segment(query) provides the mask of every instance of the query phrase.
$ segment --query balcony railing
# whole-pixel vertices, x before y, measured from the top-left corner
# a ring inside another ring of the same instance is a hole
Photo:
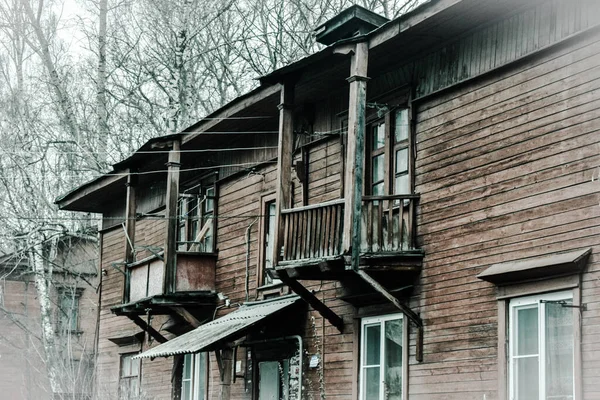
[[[204,253],[178,252],[176,259],[176,270],[174,274],[174,289],[167,293],[163,293],[163,288],[165,276],[164,262],[160,254],[127,265],[127,286],[125,292],[125,302],[133,302],[150,297],[160,295],[167,295],[175,293],[209,291],[215,291],[215,263],[216,259],[213,254]]]
[[[341,249],[344,212],[344,199],[286,210],[282,210],[282,224],[284,230],[282,262],[289,261],[324,258],[341,255]]]
[[[414,233],[416,204],[420,195],[387,195],[385,196],[364,196],[362,202],[361,229],[361,253],[395,253],[414,250],[415,246]]]

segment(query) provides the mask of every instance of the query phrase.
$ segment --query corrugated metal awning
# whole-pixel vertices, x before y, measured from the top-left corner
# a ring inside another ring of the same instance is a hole
[[[166,357],[174,355],[192,353],[217,349],[222,344],[236,339],[245,335],[248,329],[265,319],[291,306],[300,300],[299,296],[291,295],[271,300],[245,303],[237,310],[225,316],[203,325],[191,331],[136,356],[135,358],[147,358]]]
[[[565,275],[577,274],[581,272],[592,249],[584,249],[580,250],[546,255],[517,261],[494,264],[477,276],[480,279],[499,285],[523,281],[560,276]]]

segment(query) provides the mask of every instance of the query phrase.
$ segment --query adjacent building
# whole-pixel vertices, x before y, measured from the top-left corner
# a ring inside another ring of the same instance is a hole
[[[600,292],[597,260],[600,242],[598,96],[600,49],[600,3],[588,0],[433,0],[391,22],[356,5],[316,29],[316,38],[327,47],[317,53],[262,77],[260,87],[237,99],[178,134],[152,139],[111,171],[56,200],[62,209],[102,213],[101,248],[102,284],[96,383],[99,398],[254,399],[488,399],[592,399],[599,396],[600,328]]]

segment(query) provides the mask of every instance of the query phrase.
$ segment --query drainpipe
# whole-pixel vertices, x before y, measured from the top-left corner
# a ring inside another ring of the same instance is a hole
[[[253,225],[258,221],[258,217],[253,220],[246,230],[246,258],[245,281],[245,302],[249,302],[249,278],[250,256],[250,247],[251,229]]]

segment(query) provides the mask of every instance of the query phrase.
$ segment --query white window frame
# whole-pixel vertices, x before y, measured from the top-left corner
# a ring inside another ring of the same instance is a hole
[[[381,325],[387,321],[400,319],[403,321],[402,326],[401,338],[402,344],[402,400],[407,399],[407,355],[408,351],[407,342],[407,331],[406,322],[402,313],[397,313],[371,317],[365,317],[361,319],[360,332],[360,344],[359,379],[359,400],[385,400],[385,389],[384,385],[380,385],[380,390],[379,399],[365,399],[364,386],[364,371],[366,367],[362,362],[365,358],[365,329],[366,325],[371,325],[377,323]],[[382,328],[380,340],[380,378],[382,382],[384,371],[383,365],[385,358],[385,332]]]
[[[540,301],[554,301],[569,300],[574,304],[574,298],[572,290],[563,291],[519,297],[510,299],[508,306],[509,310],[508,342],[509,340],[508,356],[509,399],[515,399],[515,381],[513,372],[515,368],[515,359],[520,357],[514,357],[517,330],[512,327],[516,327],[515,316],[515,309],[526,306],[537,306],[538,310],[538,361],[539,365],[538,369],[539,373],[538,381],[539,387],[539,399],[546,399],[546,355],[544,350],[546,346],[546,334],[545,303]],[[576,387],[577,383],[576,366],[577,343],[575,325],[578,321],[573,317],[573,340],[574,338],[573,349],[573,399],[577,399],[576,394],[577,392]]]
[[[207,375],[208,353],[195,353],[193,354],[187,354],[184,356],[181,381],[181,392],[180,396],[181,400],[202,400],[206,399],[206,391],[208,383]],[[192,363],[190,368],[191,374],[190,379],[183,376],[185,372],[185,359],[188,355]],[[185,398],[183,388],[185,382],[190,382],[191,385],[190,398]],[[204,387],[200,390],[197,383],[202,379],[204,379]],[[204,360],[202,360],[202,356],[205,356]]]

